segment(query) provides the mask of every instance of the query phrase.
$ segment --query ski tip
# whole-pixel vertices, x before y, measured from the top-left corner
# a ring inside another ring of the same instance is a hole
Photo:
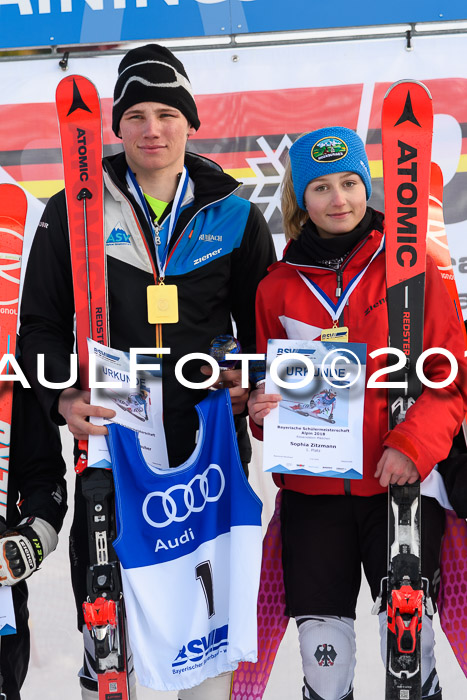
[[[23,228],[26,220],[28,205],[27,196],[25,191],[18,183],[0,183],[0,217],[7,218],[8,221],[16,221]]]
[[[393,84],[390,87],[387,91],[384,97],[385,101],[393,89],[402,84],[411,85],[409,84],[421,86],[426,92],[429,98],[432,99],[431,93],[427,87],[421,82],[417,80],[413,79],[404,79],[397,81]]]
[[[73,87],[72,90],[76,90],[79,92],[82,87],[86,86],[97,93],[97,89],[94,83],[88,78],[82,75],[78,74],[72,74],[64,77],[60,80],[56,88],[56,101],[63,93],[68,94],[70,83]]]
[[[7,202],[11,202],[12,197],[15,202],[17,201],[27,202],[27,196],[25,191],[23,187],[17,183],[13,182],[2,182],[0,185],[0,193],[1,199]]]
[[[75,74],[70,74],[72,75],[67,75],[62,78],[58,83],[56,89],[56,96],[60,95],[64,90],[66,90],[69,83],[80,79],[82,76]]]
[[[431,163],[430,178],[430,197],[434,197],[435,199],[439,201],[440,206],[442,206],[443,192],[444,183],[442,170],[438,164],[432,161]]]
[[[65,76],[59,81],[59,82],[57,87],[61,85],[61,84],[65,84],[69,82],[82,82],[88,84],[94,85],[94,84],[90,79],[85,76],[81,74],[70,74]]]

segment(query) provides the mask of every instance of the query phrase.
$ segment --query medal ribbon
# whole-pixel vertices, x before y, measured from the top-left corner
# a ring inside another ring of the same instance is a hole
[[[378,248],[364,269],[359,274],[355,275],[343,291],[341,296],[335,305],[331,300],[316,283],[311,280],[298,270],[296,271],[321,304],[328,312],[332,318],[333,322],[339,319],[350,296],[362,278],[373,261],[384,249],[385,240],[384,236]]]
[[[168,250],[170,241],[178,219],[183,200],[185,196],[189,180],[189,176],[186,166],[184,166],[176,191],[169,219],[169,226],[166,244],[161,256],[159,253],[159,246],[155,245],[157,261],[161,280],[165,278],[165,272],[168,261]],[[155,242],[156,234],[155,229],[144,194],[135,177],[134,173],[128,167],[126,175],[126,180],[130,191],[139,203],[147,219]]]

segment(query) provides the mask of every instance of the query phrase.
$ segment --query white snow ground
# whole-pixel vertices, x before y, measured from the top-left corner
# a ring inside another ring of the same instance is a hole
[[[63,428],[62,436],[68,468],[69,492],[69,510],[57,549],[45,562],[42,569],[30,579],[30,621],[32,644],[30,668],[22,693],[22,700],[80,700],[78,681],[76,676],[82,657],[81,636],[76,629],[74,601],[72,596],[68,565],[68,535],[73,506],[74,476],[71,457],[71,435]],[[379,638],[376,617],[369,615],[372,603],[366,582],[364,582],[359,601],[356,626],[357,636],[357,664],[355,688],[355,700],[383,700],[384,694],[383,668],[379,653]],[[301,700],[302,674],[295,627],[292,621],[278,654],[265,695],[263,700]],[[458,700],[467,697],[467,682],[436,619],[437,667],[443,689],[444,700]],[[249,480],[264,502],[263,523],[269,522],[275,491],[270,476],[261,473],[261,446],[254,440],[255,445]],[[176,692],[159,692],[139,687],[137,700],[176,700]]]

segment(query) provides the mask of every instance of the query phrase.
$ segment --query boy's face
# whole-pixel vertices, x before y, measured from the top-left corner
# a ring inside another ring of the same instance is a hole
[[[359,224],[366,212],[366,189],[360,176],[352,172],[340,172],[326,175],[312,180],[306,188],[304,198],[307,211],[311,219],[316,226],[320,237],[329,238],[350,232]]]
[[[189,135],[195,133],[195,129],[189,125],[185,116],[176,108],[155,102],[143,102],[134,105],[124,112],[121,119],[119,134],[122,139],[128,165],[137,174],[149,175],[155,171],[165,170],[168,175],[177,175],[183,168],[186,142]]]

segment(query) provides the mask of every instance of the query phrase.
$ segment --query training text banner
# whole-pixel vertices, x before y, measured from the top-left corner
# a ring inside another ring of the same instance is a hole
[[[318,5],[310,0],[0,0],[0,48],[40,47],[54,45],[100,44],[104,43],[204,36],[228,36],[234,34],[296,30],[440,21],[462,19],[465,15],[464,3],[459,0],[450,0],[449,5],[415,0],[408,3],[401,0],[391,3],[353,4],[342,0]]]

